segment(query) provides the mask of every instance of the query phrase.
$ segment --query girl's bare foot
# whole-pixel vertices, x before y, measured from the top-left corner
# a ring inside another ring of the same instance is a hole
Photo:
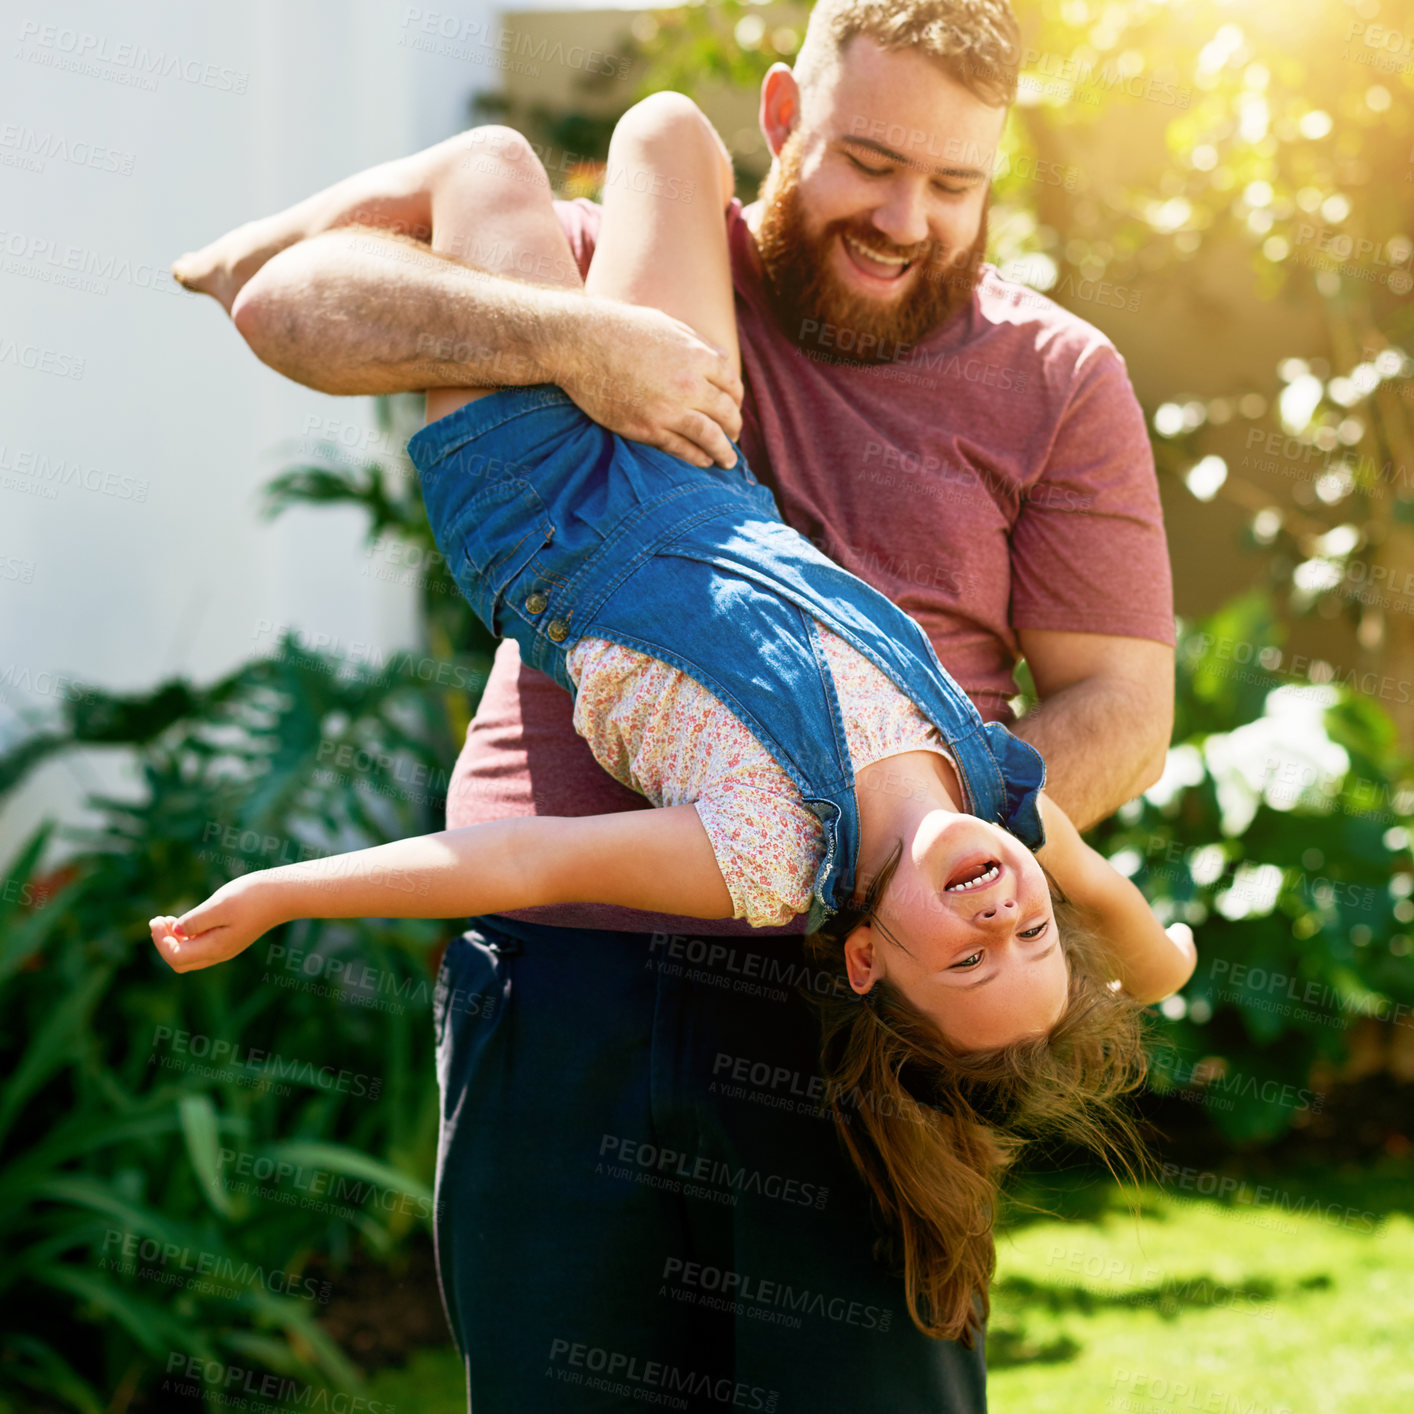
[[[240,289],[270,258],[292,240],[274,237],[266,221],[258,220],[242,225],[203,248],[183,255],[172,264],[172,275],[177,282],[190,291],[212,295],[229,314]]]

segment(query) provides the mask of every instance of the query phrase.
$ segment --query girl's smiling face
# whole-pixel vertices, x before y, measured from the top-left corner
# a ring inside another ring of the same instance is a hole
[[[899,863],[881,894],[873,918],[857,926],[844,941],[845,961],[851,987],[862,996],[884,976],[959,1049],[991,1049],[1047,1033],[1064,1012],[1070,982],[1045,875],[1034,855],[1005,829],[976,817],[940,809],[924,813],[903,841]]]

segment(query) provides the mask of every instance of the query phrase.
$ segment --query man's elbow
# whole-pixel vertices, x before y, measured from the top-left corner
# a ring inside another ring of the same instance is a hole
[[[1148,754],[1141,769],[1137,773],[1133,792],[1136,796],[1148,790],[1160,780],[1165,770],[1168,745],[1166,741],[1162,745]]]
[[[258,354],[259,347],[265,342],[269,323],[269,308],[263,292],[256,287],[256,281],[252,279],[246,282],[238,292],[231,308],[231,318],[242,338]]]
[[[1173,728],[1173,707],[1171,701],[1158,707],[1150,717],[1141,747],[1140,763],[1136,771],[1133,786],[1133,795],[1137,796],[1156,784],[1164,774]]]
[[[288,293],[273,282],[262,278],[262,271],[251,278],[241,289],[232,305],[231,316],[238,332],[256,357],[278,372],[305,381],[291,365],[292,333],[292,314],[288,302]]]
[[[261,362],[287,378],[321,392],[336,394],[363,390],[340,387],[327,358],[311,357],[311,350],[319,346],[308,313],[312,290],[301,278],[304,273],[298,260],[292,260],[286,251],[263,266],[238,292],[231,309],[231,318],[243,340]]]

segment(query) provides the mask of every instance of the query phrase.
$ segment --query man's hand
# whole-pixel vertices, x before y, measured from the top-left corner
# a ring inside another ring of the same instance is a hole
[[[724,352],[703,339],[685,323],[655,309],[586,297],[571,302],[583,307],[572,311],[573,334],[561,345],[569,356],[565,368],[552,377],[587,415],[618,435],[649,444],[704,468],[714,462],[729,469],[737,460],[729,441],[740,436],[743,386]]]

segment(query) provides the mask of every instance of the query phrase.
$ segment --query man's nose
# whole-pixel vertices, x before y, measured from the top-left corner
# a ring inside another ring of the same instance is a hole
[[[927,214],[923,192],[911,181],[901,181],[892,186],[885,202],[875,209],[871,217],[873,225],[897,246],[904,247],[915,245],[929,238]]]

